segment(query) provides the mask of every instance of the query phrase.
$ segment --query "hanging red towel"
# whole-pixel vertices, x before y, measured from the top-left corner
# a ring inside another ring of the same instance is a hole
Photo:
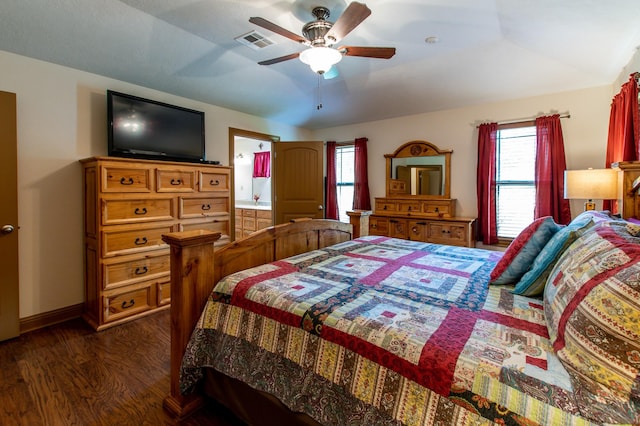
[[[268,151],[266,152],[258,152],[254,153],[254,161],[253,176],[254,178],[261,177],[270,177],[270,152]]]

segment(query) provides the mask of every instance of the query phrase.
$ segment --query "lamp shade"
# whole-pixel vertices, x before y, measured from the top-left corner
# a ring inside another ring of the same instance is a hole
[[[322,74],[328,71],[331,67],[342,59],[342,54],[338,51],[332,48],[326,47],[312,47],[300,53],[299,57],[302,62],[310,66],[313,71],[319,74]]]
[[[595,199],[608,200],[617,199],[617,192],[618,172],[612,169],[588,169],[584,170],[565,170],[564,198],[569,199],[581,199],[590,200]]]

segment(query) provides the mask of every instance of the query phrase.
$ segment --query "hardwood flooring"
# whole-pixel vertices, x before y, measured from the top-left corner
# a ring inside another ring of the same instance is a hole
[[[92,425],[140,425],[235,426],[243,424],[224,408],[212,403],[182,422],[176,422],[162,407],[162,401],[169,391],[169,311],[166,310],[132,322],[96,333],[80,319],[74,320],[25,334],[15,339],[0,343],[0,425]]]

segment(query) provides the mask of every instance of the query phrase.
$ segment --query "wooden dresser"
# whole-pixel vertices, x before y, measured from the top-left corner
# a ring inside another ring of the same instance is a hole
[[[161,239],[162,235],[171,232],[196,229],[204,229],[221,232],[222,236],[216,245],[226,245],[230,240],[230,168],[226,167],[188,163],[125,159],[114,157],[95,157],[82,160],[84,191],[85,296],[84,318],[97,331],[168,307],[170,302],[170,289],[169,248]]]
[[[369,234],[449,245],[475,247],[475,218],[455,217],[455,199],[431,201],[425,200],[375,198],[375,211],[369,218]]]
[[[411,141],[402,145],[392,154],[386,154],[386,196],[375,199],[374,213],[368,218],[369,226],[369,234],[442,244],[470,247],[475,247],[475,218],[456,217],[456,200],[450,197],[450,188],[451,150],[442,150],[430,142],[424,141]]]

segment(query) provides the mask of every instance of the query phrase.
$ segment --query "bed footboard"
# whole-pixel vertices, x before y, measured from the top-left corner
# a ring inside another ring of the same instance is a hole
[[[220,233],[201,230],[180,232],[163,235],[163,241],[170,245],[171,279],[171,326],[170,395],[165,398],[163,406],[175,417],[183,418],[200,408],[204,401],[201,395],[181,396],[179,388],[179,377],[181,361],[192,331],[214,286],[222,277],[238,271],[352,239],[354,234],[352,225],[333,220],[311,219],[299,219],[286,224],[269,227],[214,251],[214,242],[220,238]]]

